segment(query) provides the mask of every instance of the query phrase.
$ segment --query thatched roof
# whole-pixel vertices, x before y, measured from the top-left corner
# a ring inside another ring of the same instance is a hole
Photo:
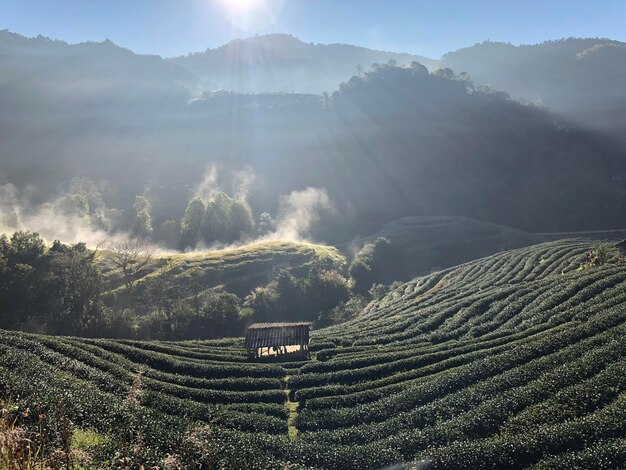
[[[253,349],[278,346],[308,345],[311,322],[292,322],[290,323],[256,323],[249,326],[246,333],[245,344],[246,349]]]

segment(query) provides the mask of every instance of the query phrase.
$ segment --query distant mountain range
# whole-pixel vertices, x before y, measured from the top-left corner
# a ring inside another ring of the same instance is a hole
[[[510,44],[494,42],[486,42],[445,54],[440,64],[457,72],[467,72],[475,82],[490,85],[497,89],[510,93],[514,98],[543,104],[552,110],[595,128],[609,131],[620,136],[626,128],[626,44],[608,39],[581,39],[571,38],[532,45],[514,46]]]
[[[121,99],[136,99],[159,90],[171,97],[175,89],[184,94],[222,90],[244,93],[261,93],[290,92],[316,94],[335,91],[339,84],[370,69],[373,64],[394,63],[403,67],[417,61],[432,71],[441,68],[451,68],[457,75],[465,71],[476,84],[487,85],[510,94],[513,98],[546,106],[556,112],[594,127],[619,133],[626,128],[626,44],[608,39],[582,39],[572,38],[532,45],[516,46],[506,43],[488,41],[448,53],[439,59],[404,53],[374,50],[345,44],[309,44],[287,34],[273,34],[233,40],[220,47],[173,58],[135,54],[109,41],[72,44],[43,37],[29,38],[4,30],[0,34],[0,86],[12,85],[25,88],[41,79],[50,86],[38,88],[37,98],[48,100],[57,97],[64,99],[82,98],[92,91],[115,91]],[[64,87],[54,87],[52,81],[56,78],[62,80]]]
[[[262,92],[294,92],[320,94],[325,91],[331,93],[342,82],[369,69],[373,63],[383,64],[391,61],[404,66],[416,61],[424,65],[431,71],[441,68],[449,68],[458,74],[465,71],[476,84],[487,85],[510,94],[513,98],[542,105],[587,125],[619,135],[626,125],[626,44],[608,39],[580,39],[572,38],[531,45],[515,46],[511,44],[488,41],[445,54],[441,59],[434,59],[423,56],[374,50],[342,44],[327,45],[306,43],[290,35],[274,34],[231,41],[223,46],[167,61],[195,74],[203,89],[221,89],[247,93]]]

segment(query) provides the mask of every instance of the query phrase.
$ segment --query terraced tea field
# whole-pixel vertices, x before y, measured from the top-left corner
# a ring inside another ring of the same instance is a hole
[[[75,426],[111,436],[127,425],[129,396],[140,382],[140,412],[131,423],[142,430],[142,439],[156,461],[167,453],[184,452],[187,430],[204,423],[210,426],[211,465],[220,468],[382,468],[393,464],[421,461],[421,468],[600,468],[613,469],[626,468],[626,264],[622,262],[579,269],[591,242],[578,240],[548,243],[506,252],[412,280],[369,306],[353,321],[314,332],[311,346],[315,357],[309,362],[260,363],[247,360],[240,339],[178,343],[92,340],[1,332],[0,383],[23,403],[63,403]]]

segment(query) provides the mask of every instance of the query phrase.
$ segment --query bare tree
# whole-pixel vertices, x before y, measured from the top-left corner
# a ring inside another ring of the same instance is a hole
[[[115,242],[109,245],[109,252],[108,261],[113,267],[121,270],[126,288],[131,291],[137,279],[137,275],[148,265],[152,258],[154,253],[153,249],[146,241],[139,239],[128,239]]]

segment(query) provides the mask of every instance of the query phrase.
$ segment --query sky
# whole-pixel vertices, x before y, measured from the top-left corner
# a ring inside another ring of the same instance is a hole
[[[438,58],[446,52],[487,40],[510,42],[514,44],[529,44],[566,37],[607,37],[626,42],[626,0],[384,0],[0,0],[0,28],[28,36],[40,35],[73,43],[108,39],[135,52],[172,57],[220,46],[232,39],[270,33],[289,33],[306,42],[325,43],[346,43],[378,49],[406,52]]]

